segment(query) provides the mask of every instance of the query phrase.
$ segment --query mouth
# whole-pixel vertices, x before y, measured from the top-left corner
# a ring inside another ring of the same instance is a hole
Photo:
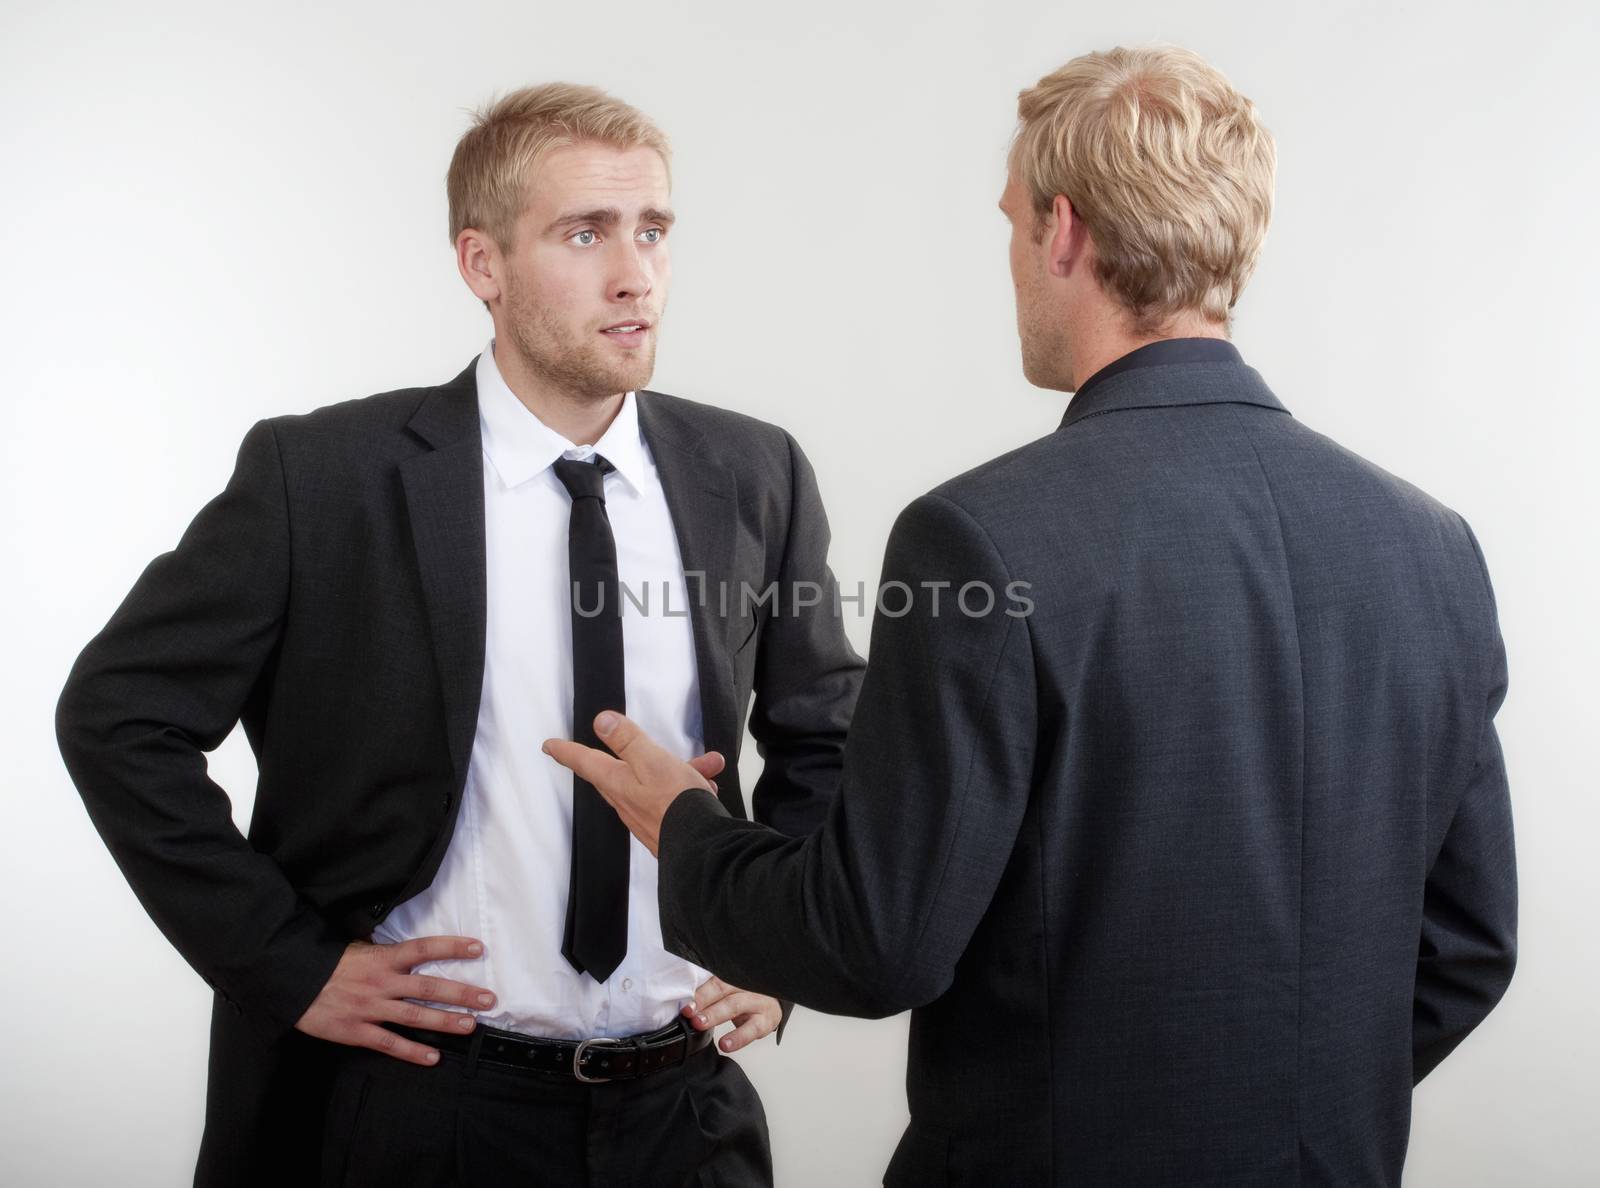
[[[641,345],[652,329],[651,322],[639,320],[639,321],[620,322],[602,329],[601,333],[621,346],[634,347]]]

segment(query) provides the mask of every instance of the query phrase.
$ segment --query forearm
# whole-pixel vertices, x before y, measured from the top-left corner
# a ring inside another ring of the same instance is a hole
[[[1026,622],[994,606],[983,615],[938,614],[934,591],[974,580],[1003,590],[1010,579],[984,532],[947,499],[928,497],[911,506],[897,523],[886,553],[884,577],[917,593],[915,605],[903,616],[880,616],[874,624],[872,663],[865,676],[834,804],[820,830],[793,841],[753,824],[726,819],[712,798],[686,793],[672,802],[660,833],[662,918],[669,945],[682,944],[739,984],[834,1013],[877,1017],[926,1003],[943,992],[1002,875],[1030,796],[1037,700]]]
[[[153,727],[125,738],[109,738],[88,729],[75,714],[73,697],[63,697],[59,732],[63,756],[94,824],[143,907],[172,944],[197,972],[225,998],[269,1027],[291,1027],[330,975],[346,943],[318,913],[303,901],[271,859],[254,851],[233,825],[225,792],[206,776],[204,756],[171,727]]]
[[[758,824],[731,817],[713,797],[686,791],[670,807],[661,827],[660,912],[667,948],[714,969],[728,982],[832,1014],[879,1018],[905,1008],[885,993],[884,963],[866,951],[859,928],[867,921],[864,906],[851,901],[849,890],[828,877],[836,869],[819,860],[820,837],[790,838]]]

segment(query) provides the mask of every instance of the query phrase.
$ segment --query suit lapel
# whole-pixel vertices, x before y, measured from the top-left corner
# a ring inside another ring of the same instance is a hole
[[[474,738],[483,678],[486,625],[486,561],[482,445],[473,361],[459,376],[430,393],[406,427],[433,448],[404,461],[400,469],[443,696],[448,742],[458,789],[464,780]]]
[[[638,392],[638,416],[657,469],[673,522],[685,573],[706,748],[720,751],[728,761],[728,775],[718,778],[719,798],[736,817],[746,815],[733,760],[743,723],[737,711],[730,634],[737,620],[737,601],[740,593],[734,568],[737,524],[737,483],[732,471],[714,457],[709,441],[668,408],[667,399],[654,392]],[[722,614],[722,590],[726,589],[730,615]]]
[[[464,779],[471,753],[482,690],[486,631],[486,557],[482,454],[474,360],[462,373],[427,396],[406,428],[432,448],[402,463],[400,469],[443,696],[448,743],[458,787]],[[706,747],[721,751],[729,760],[729,775],[719,779],[720,797],[731,813],[746,815],[733,761],[742,724],[736,705],[730,634],[739,616],[722,614],[720,593],[726,583],[730,612],[736,612],[740,592],[734,570],[738,489],[733,472],[715,458],[704,436],[675,416],[656,393],[640,392],[639,420],[661,479],[686,575]]]

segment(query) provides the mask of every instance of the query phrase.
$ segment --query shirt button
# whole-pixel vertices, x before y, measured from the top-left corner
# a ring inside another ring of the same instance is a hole
[[[622,989],[626,992],[633,990],[633,984],[631,978],[624,978],[622,982]]]

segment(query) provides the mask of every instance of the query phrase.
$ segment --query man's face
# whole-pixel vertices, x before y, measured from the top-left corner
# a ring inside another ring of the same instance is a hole
[[[671,277],[667,235],[671,225],[667,170],[659,154],[647,147],[622,149],[591,142],[552,149],[540,163],[510,251],[506,253],[499,334],[510,339],[533,371],[579,400],[598,400],[645,386],[653,371],[659,320],[664,310]],[[618,332],[612,327],[632,325],[640,328]]]
[[[1065,311],[1048,269],[1049,235],[1039,235],[1039,218],[1027,193],[1014,175],[1009,175],[999,204],[1010,223],[1010,269],[1014,285],[1017,323],[1025,378],[1037,387],[1070,390],[1071,377],[1059,374],[1065,359]]]

